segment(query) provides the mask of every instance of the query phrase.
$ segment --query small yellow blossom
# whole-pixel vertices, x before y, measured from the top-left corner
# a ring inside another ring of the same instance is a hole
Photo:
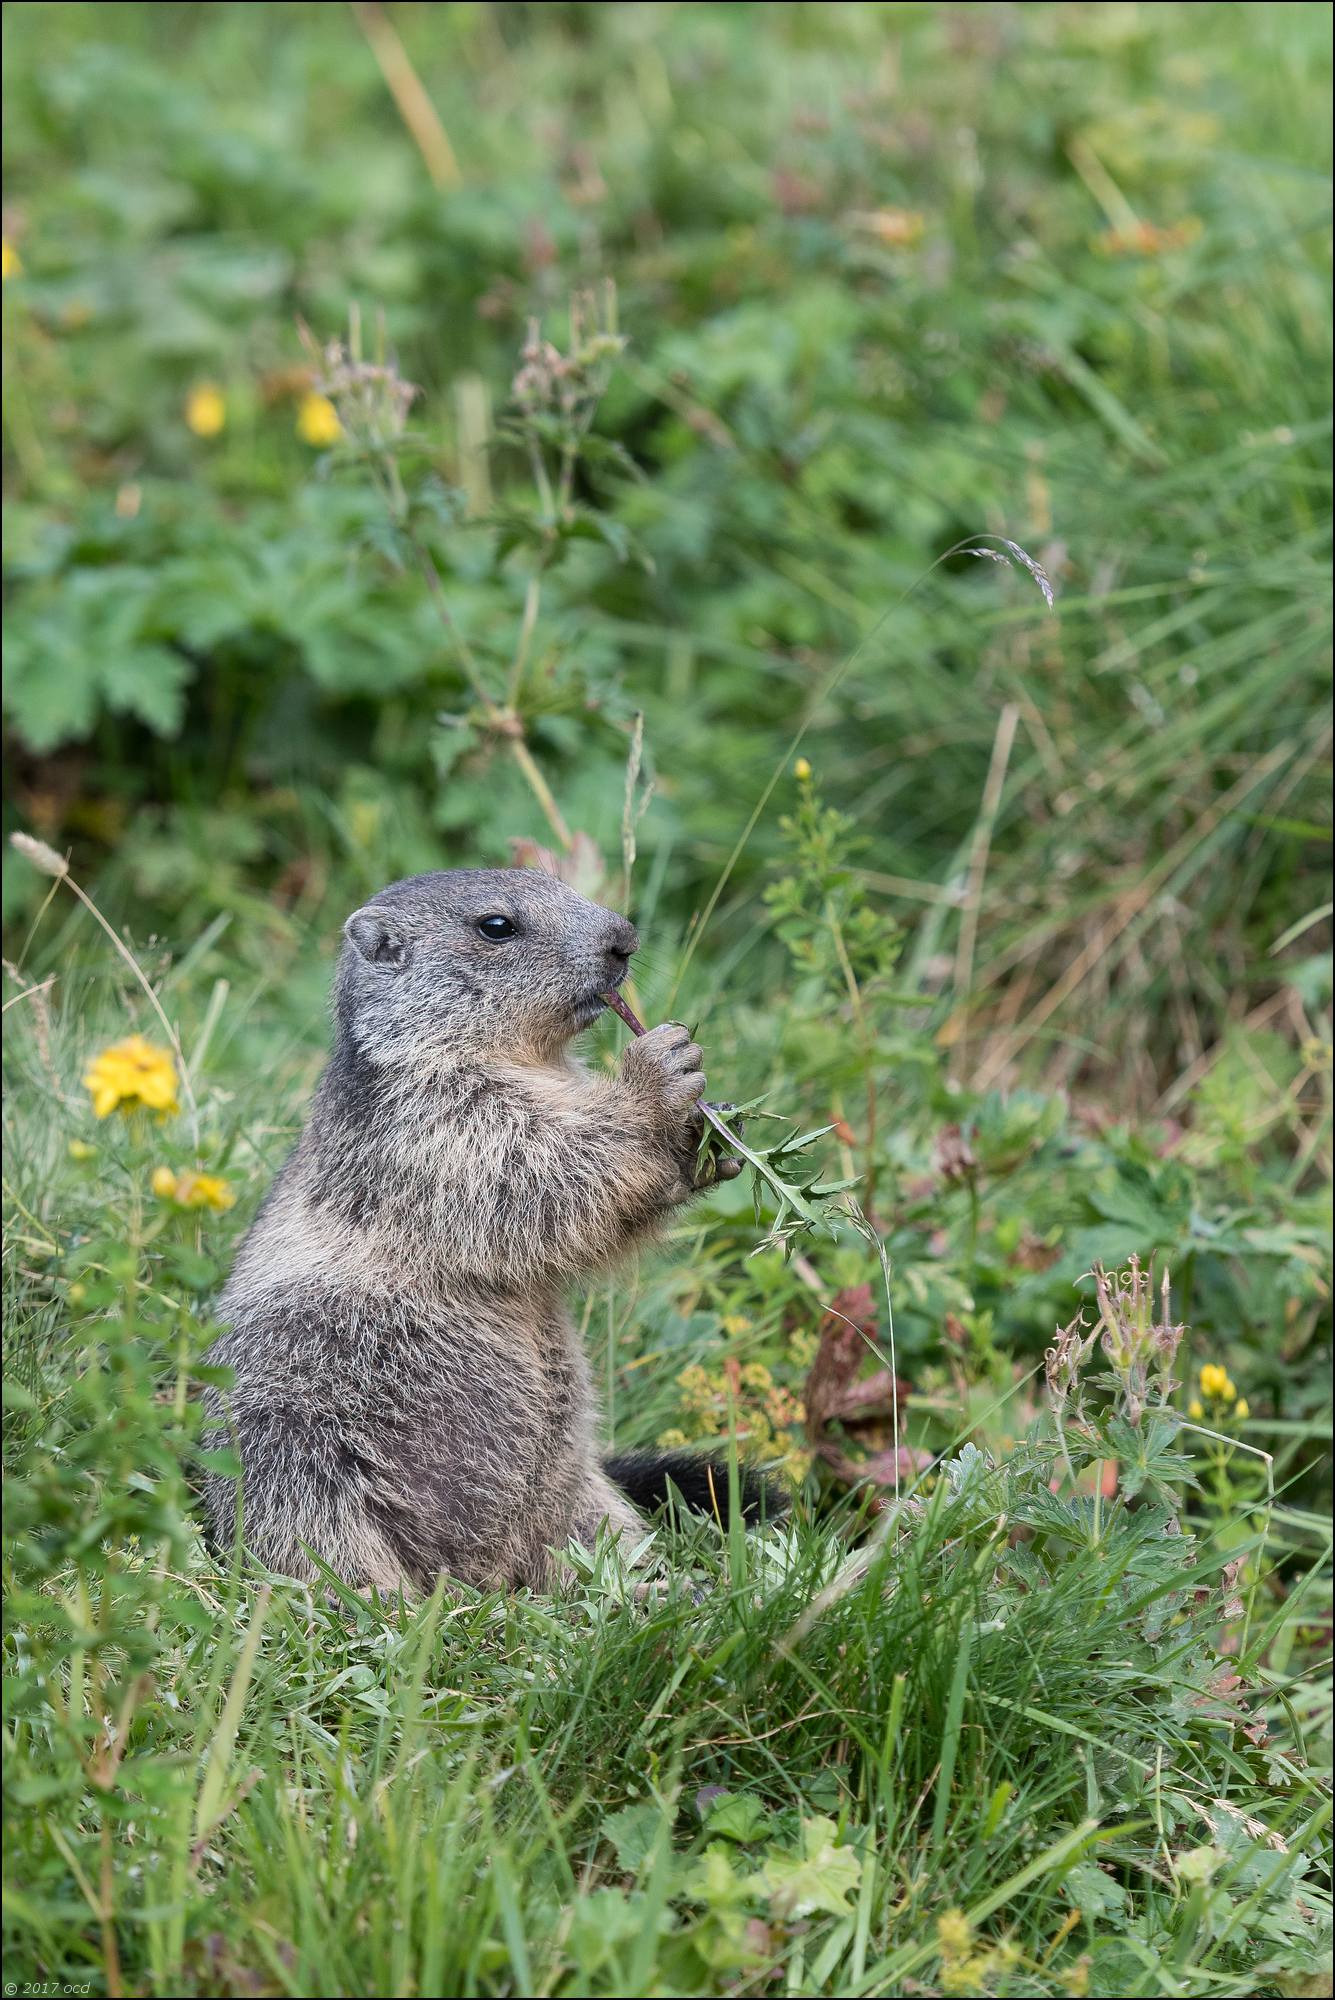
[[[942,1960],[941,1991],[952,2000],[974,2000],[985,1993],[990,1961],[984,1954],[958,1960]]]
[[[189,1209],[209,1209],[216,1212],[224,1212],[232,1206],[235,1198],[227,1182],[218,1176],[187,1171],[177,1175],[167,1165],[154,1169],[151,1179],[152,1192],[159,1198]]]
[[[1236,1402],[1232,1413],[1235,1420],[1239,1422],[1245,1422],[1250,1416],[1250,1407],[1246,1398],[1239,1398]]]
[[[226,405],[222,392],[214,383],[197,384],[190,392],[185,402],[185,420],[191,432],[202,438],[214,438],[223,431],[226,421]]]
[[[228,1183],[219,1176],[200,1174],[183,1174],[178,1183],[177,1198],[183,1205],[193,1208],[207,1208],[215,1212],[225,1212],[233,1205],[235,1197]]]
[[[946,1957],[957,1958],[968,1955],[972,1948],[972,1931],[968,1919],[960,1909],[950,1909],[938,1918],[936,1926],[938,1942],[941,1951]]]
[[[71,1138],[68,1143],[67,1150],[69,1158],[77,1162],[85,1162],[95,1157],[96,1153],[96,1148],[86,1141],[76,1138]]]
[[[720,1323],[723,1331],[731,1337],[736,1337],[748,1331],[751,1325],[751,1321],[743,1315],[729,1315],[722,1318]]]
[[[92,1097],[95,1116],[103,1119],[119,1106],[144,1106],[164,1115],[177,1112],[177,1074],[171,1052],[148,1042],[142,1035],[133,1035],[104,1049],[92,1062],[81,1080]]]
[[[1221,1366],[1213,1363],[1204,1365],[1201,1369],[1199,1378],[1202,1394],[1208,1398],[1221,1398],[1227,1393],[1229,1382],[1227,1370]]]
[[[298,434],[304,442],[316,448],[327,448],[337,443],[343,435],[343,429],[333,403],[325,396],[315,391],[308,391],[301,399],[298,409],[296,426]]]
[[[0,280],[7,282],[11,277],[22,276],[23,266],[16,250],[8,238],[0,238]]]
[[[1199,1421],[1204,1417],[1204,1407],[1199,1399],[1193,1398],[1188,1405],[1188,1415],[1192,1420]]]
[[[804,1371],[808,1369],[815,1358],[819,1344],[818,1336],[813,1329],[794,1329],[788,1340],[788,1354],[795,1365]]]
[[[804,757],[800,757],[795,761],[793,769],[795,777],[801,782],[805,782],[810,779],[812,772],[811,763]]]

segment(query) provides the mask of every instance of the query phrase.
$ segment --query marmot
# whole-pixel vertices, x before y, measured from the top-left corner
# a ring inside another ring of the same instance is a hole
[[[588,1074],[569,1054],[569,1043],[600,1014],[640,943],[633,924],[537,870],[431,872],[391,884],[348,918],[335,984],[336,1039],[303,1133],[243,1241],[217,1312],[226,1329],[206,1358],[233,1371],[233,1387],[206,1392],[206,1405],[239,1449],[243,1541],[270,1569],[310,1579],[309,1548],[355,1588],[430,1590],[442,1573],[478,1587],[551,1584],[554,1555],[571,1537],[591,1546],[601,1524],[644,1532],[641,1506],[665,1499],[670,1478],[687,1502],[727,1512],[727,1469],[684,1453],[599,1461],[591,1372],[563,1298],[566,1285],[614,1259],[735,1161],[698,1173],[702,1053],[684,1026],[667,1022],[626,1047],[617,1076]],[[238,1483],[211,1473],[204,1488],[214,1542],[227,1548],[235,1535]],[[743,1512],[780,1511],[763,1478],[744,1474]]]

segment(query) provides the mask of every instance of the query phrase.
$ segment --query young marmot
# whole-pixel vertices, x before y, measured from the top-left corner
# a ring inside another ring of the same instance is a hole
[[[441,1573],[481,1587],[549,1583],[554,1552],[572,1538],[591,1545],[599,1528],[644,1530],[636,1507],[666,1498],[669,1477],[688,1501],[727,1511],[727,1470],[684,1454],[599,1461],[590,1370],[562,1296],[567,1287],[646,1236],[697,1189],[702,1054],[682,1025],[667,1022],[626,1047],[617,1076],[588,1075],[568,1051],[625,976],[639,941],[632,924],[539,871],[432,872],[392,884],[348,919],[336,981],[336,1041],[303,1133],[244,1240],[218,1310],[226,1329],[207,1359],[233,1371],[233,1387],[205,1399],[240,1451],[243,1538],[269,1568],[310,1578],[309,1548],[355,1587],[431,1589]],[[238,1485],[210,1473],[205,1495],[215,1541],[228,1547],[236,1530]],[[763,1481],[745,1475],[742,1510],[753,1519],[766,1495]]]

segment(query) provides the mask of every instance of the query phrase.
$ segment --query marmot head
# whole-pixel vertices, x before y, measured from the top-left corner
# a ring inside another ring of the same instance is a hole
[[[491,1053],[548,1060],[603,1010],[602,993],[621,984],[640,939],[628,919],[591,902],[545,872],[526,869],[433,871],[390,884],[348,919],[335,987],[339,1025],[375,1063],[425,1066]]]

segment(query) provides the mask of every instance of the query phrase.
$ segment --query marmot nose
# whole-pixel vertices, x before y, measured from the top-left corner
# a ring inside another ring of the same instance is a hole
[[[621,970],[625,969],[631,956],[639,947],[639,938],[635,927],[625,918],[615,918],[610,928],[606,943],[606,954],[609,960],[619,962]]]

